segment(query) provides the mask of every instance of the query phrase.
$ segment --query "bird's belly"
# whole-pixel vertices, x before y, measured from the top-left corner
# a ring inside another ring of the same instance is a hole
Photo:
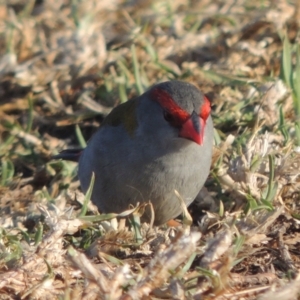
[[[204,169],[201,162],[204,158],[200,151],[191,151],[192,155],[186,156],[184,150],[157,156],[147,160],[148,154],[125,161],[119,162],[115,159],[110,163],[105,159],[104,155],[100,156],[102,165],[96,167],[92,165],[83,173],[80,169],[78,174],[85,174],[80,179],[83,190],[87,190],[89,183],[87,174],[91,174],[95,170],[101,170],[101,172],[96,172],[96,179],[92,196],[93,202],[97,205],[101,212],[121,212],[127,209],[130,205],[151,201],[155,214],[155,224],[161,224],[175,217],[181,213],[181,203],[174,191],[177,190],[187,206],[194,200],[204,183],[209,171],[209,167]],[[197,145],[191,145],[197,147]]]

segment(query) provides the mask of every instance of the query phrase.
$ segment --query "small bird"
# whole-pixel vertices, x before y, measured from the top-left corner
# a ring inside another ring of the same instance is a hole
[[[91,199],[101,212],[108,213],[112,212],[119,213],[138,203],[151,202],[153,206],[155,219],[154,224],[160,225],[179,215],[182,211],[182,206],[175,193],[176,189],[188,206],[196,197],[207,179],[211,164],[213,141],[213,122],[210,114],[211,106],[209,101],[194,85],[180,81],[167,81],[154,86],[140,96],[130,100],[114,108],[103,121],[100,127],[91,139],[85,149],[79,150],[66,150],[54,157],[72,160],[79,160],[78,175],[83,192],[87,192],[93,171],[95,175],[95,181]],[[146,211],[144,220],[150,221],[150,211]]]

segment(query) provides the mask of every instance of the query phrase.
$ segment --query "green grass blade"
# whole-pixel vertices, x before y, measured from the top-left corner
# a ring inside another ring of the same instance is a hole
[[[87,144],[84,137],[83,136],[80,128],[78,124],[76,124],[75,129],[76,136],[81,147],[84,148],[88,145]]]
[[[42,241],[43,235],[43,224],[41,223],[38,224],[38,229],[35,235],[35,246],[36,246]]]
[[[139,65],[136,54],[136,49],[134,44],[132,44],[131,49],[133,65],[134,75],[136,87],[139,94],[141,95],[144,91],[141,81],[141,77],[139,69]]]
[[[14,165],[12,161],[8,159],[2,159],[1,162],[1,185],[3,186],[7,185],[8,182],[13,178],[15,171]]]
[[[95,174],[93,171],[89,187],[85,196],[83,205],[81,210],[78,216],[78,217],[82,217],[86,215],[87,209],[88,204],[91,198],[93,190],[95,179]]]
[[[126,85],[124,83],[120,83],[118,87],[119,93],[120,102],[123,103],[127,101],[128,100],[126,92]]]
[[[267,203],[268,202],[272,201],[272,195],[274,194],[273,189],[275,188],[274,181],[274,176],[275,170],[274,163],[274,159],[273,155],[269,155],[269,174],[268,189],[266,198],[264,199]]]
[[[294,98],[294,103],[297,120],[297,123],[300,124],[300,45],[298,45],[296,55],[296,64],[293,84]]]
[[[288,40],[287,36],[285,36],[283,42],[283,48],[281,66],[281,77],[290,88],[292,87],[292,71],[291,52],[291,46]]]

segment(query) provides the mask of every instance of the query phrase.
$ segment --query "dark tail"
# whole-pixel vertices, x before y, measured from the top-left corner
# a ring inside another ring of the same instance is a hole
[[[78,162],[81,155],[84,149],[80,148],[76,148],[78,149],[67,149],[62,151],[57,155],[52,156],[52,159],[62,159],[70,161]]]

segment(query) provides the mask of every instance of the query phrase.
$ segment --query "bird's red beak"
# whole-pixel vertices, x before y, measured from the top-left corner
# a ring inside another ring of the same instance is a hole
[[[189,119],[183,124],[179,133],[179,136],[185,138],[189,139],[200,145],[204,144],[203,143],[204,135],[205,122],[194,110]]]

